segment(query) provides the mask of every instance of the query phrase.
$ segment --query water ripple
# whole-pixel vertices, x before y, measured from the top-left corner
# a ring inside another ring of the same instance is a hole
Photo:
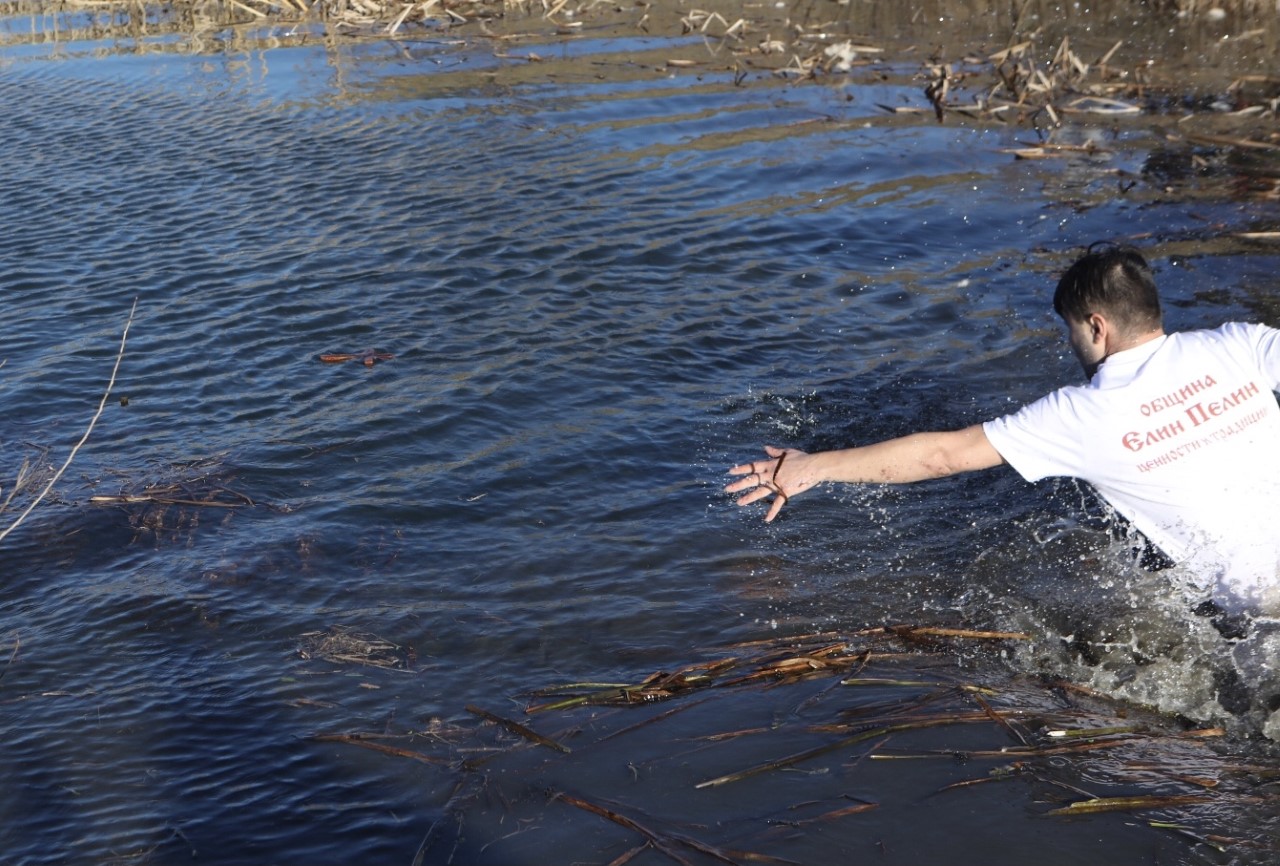
[[[32,863],[124,858],[229,862],[411,860],[439,794],[423,776],[386,788],[387,759],[308,741],[317,729],[412,727],[472,700],[504,701],[531,680],[634,674],[636,660],[664,665],[808,611],[805,585],[842,587],[822,620],[871,609],[922,617],[911,592],[935,592],[976,556],[973,532],[928,515],[980,511],[1010,524],[1054,503],[1012,486],[950,487],[863,503],[815,498],[806,517],[765,530],[718,494],[722,468],[767,440],[807,445],[977,417],[1004,405],[1006,390],[1049,388],[1066,368],[1025,363],[1027,338],[1048,347],[1042,283],[1061,249],[1095,234],[1192,222],[1164,207],[1128,210],[1123,202],[1051,221],[1053,169],[1012,163],[994,148],[1014,133],[902,122],[875,109],[917,85],[873,83],[854,102],[824,88],[643,76],[535,86],[493,84],[494,58],[450,56],[423,72],[375,49],[335,59],[319,49],[269,56],[294,72],[257,74],[185,57],[13,62],[0,83],[6,130],[0,188],[5,336],[0,348],[0,455],[60,463],[101,398],[131,303],[139,302],[114,399],[51,505],[5,544],[0,649],[20,647],[4,678],[4,844],[11,859]],[[297,654],[299,635],[336,626],[358,628],[415,648],[421,666],[411,673],[325,666]],[[178,503],[89,505],[91,494],[179,489]],[[320,354],[372,349],[395,356],[374,365],[321,363]],[[773,567],[741,554],[757,537],[779,547]],[[219,490],[244,497],[225,509],[189,504]],[[865,589],[890,573],[902,596]],[[812,541],[826,558],[816,565],[796,552]],[[997,382],[991,360],[1018,360]]]

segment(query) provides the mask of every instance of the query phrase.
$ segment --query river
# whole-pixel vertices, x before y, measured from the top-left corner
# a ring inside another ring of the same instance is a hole
[[[1233,649],[1108,535],[1105,510],[1073,481],[1027,485],[1006,469],[897,489],[824,489],[794,501],[774,525],[722,494],[726,470],[769,443],[821,449],[1000,415],[1080,375],[1049,304],[1058,273],[1093,240],[1137,242],[1155,263],[1171,331],[1246,319],[1280,325],[1274,113],[1231,117],[1198,94],[1067,116],[1038,154],[1053,119],[949,110],[941,123],[923,94],[926,50],[872,15],[815,44],[863,47],[850,67],[803,76],[725,60],[719,29],[555,27],[532,15],[503,22],[520,40],[420,27],[391,38],[300,38],[281,28],[247,41],[62,31],[40,16],[9,19],[6,32],[47,34],[0,47],[0,293],[0,468],[6,497],[25,459],[47,480],[94,418],[129,324],[116,384],[88,441],[50,495],[0,546],[3,859],[13,863],[651,863],[715,858],[671,837],[689,837],[738,863],[757,855],[804,863],[1263,863],[1275,857],[1274,758],[1258,714],[1239,724],[1217,706],[1212,671]],[[626,708],[590,706],[526,714],[539,689],[563,683],[629,683],[730,656],[843,643],[866,690],[822,676],[762,688],[758,680]],[[1006,721],[966,722],[880,736],[733,783],[699,784],[841,738],[820,727],[917,705],[1012,718],[1024,736],[1065,724],[1134,726],[1120,750],[994,759],[977,755],[1018,743]],[[1189,796],[1181,809],[1045,815],[1082,797]],[[1026,638],[908,639],[865,632],[886,625],[1022,633]],[[533,744],[492,717],[531,727],[573,751]],[[990,83],[955,82],[966,100]],[[1197,30],[1192,50],[1222,42]]]

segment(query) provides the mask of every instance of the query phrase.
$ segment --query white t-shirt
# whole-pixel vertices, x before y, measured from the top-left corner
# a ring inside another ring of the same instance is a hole
[[[1274,392],[1280,387],[1280,330],[1258,325],[1232,323],[1215,330],[1170,334],[1108,357],[1087,385],[1062,388],[1010,415],[987,422],[983,427],[992,446],[1028,481],[1063,475],[1087,480],[1119,512],[1173,560],[1184,564],[1223,594],[1247,600],[1280,585],[1280,412]]]

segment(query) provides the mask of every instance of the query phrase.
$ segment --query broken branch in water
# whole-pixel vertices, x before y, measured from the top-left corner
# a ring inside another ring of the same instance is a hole
[[[137,305],[136,297],[121,336],[120,347],[109,380],[98,407],[81,438],[71,450],[66,460],[49,481],[45,487],[16,519],[0,535],[0,542],[24,521],[35,508],[49,493],[69,467],[81,448],[87,441],[94,427],[102,414],[114,384],[124,355],[128,332],[133,320]]]

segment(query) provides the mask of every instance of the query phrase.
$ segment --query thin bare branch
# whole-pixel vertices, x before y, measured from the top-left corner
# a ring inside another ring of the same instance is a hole
[[[124,355],[128,332],[133,321],[137,305],[136,297],[122,333],[120,346],[110,378],[97,410],[91,419],[82,437],[71,450],[66,460],[40,493],[14,521],[0,533],[0,541],[4,540],[13,530],[17,528],[47,495],[69,467],[80,450],[87,441],[104,410],[117,377],[118,371]]]

